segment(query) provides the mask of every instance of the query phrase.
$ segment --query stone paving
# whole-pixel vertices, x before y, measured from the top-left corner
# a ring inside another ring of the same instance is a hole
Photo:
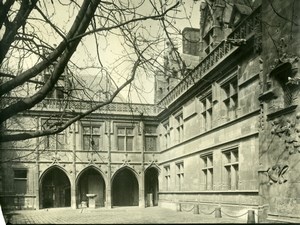
[[[239,218],[231,218],[224,216],[221,218],[215,218],[214,214],[209,215],[197,214],[193,214],[193,212],[177,212],[173,210],[157,207],[142,208],[136,207],[119,207],[111,209],[102,208],[94,209],[80,209],[62,208],[35,210],[27,210],[8,212],[4,212],[4,217],[6,221],[12,224],[141,224],[186,223],[247,223],[247,217]]]

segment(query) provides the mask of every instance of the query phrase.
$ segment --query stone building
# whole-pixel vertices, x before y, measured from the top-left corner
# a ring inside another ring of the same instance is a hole
[[[296,14],[299,10],[299,2],[274,0],[271,5],[265,1],[206,1],[201,4],[200,29],[186,28],[183,32],[183,62],[168,61],[169,68],[178,68],[184,65],[184,69],[175,71],[179,79],[170,81],[170,76],[162,74],[155,83],[155,105],[112,103],[86,117],[59,134],[27,141],[1,144],[1,205],[5,208],[29,208],[70,207],[74,208],[89,207],[137,206],[144,207],[157,205],[174,209],[186,209],[196,205],[199,209],[207,212],[219,207],[224,211],[240,214],[254,209],[258,221],[276,219],[286,221],[300,221],[299,150],[300,113],[298,108],[299,102],[299,19]],[[5,124],[6,131],[27,130],[29,124],[34,125],[32,129],[53,126],[57,121],[49,119],[49,115],[60,115],[62,104],[58,99],[48,98],[10,124]],[[76,113],[88,108],[91,102],[69,100],[69,113]],[[172,55],[172,48],[167,54]]]

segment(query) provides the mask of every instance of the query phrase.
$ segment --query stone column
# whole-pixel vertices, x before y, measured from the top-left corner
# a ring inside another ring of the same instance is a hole
[[[107,173],[106,191],[106,202],[105,206],[106,208],[110,208],[112,207],[111,196],[111,131],[110,127],[111,125],[111,121],[109,121],[105,123],[105,132],[107,136],[107,140],[108,156]]]
[[[35,201],[35,207],[37,210],[40,209],[39,186],[39,169],[40,171],[39,164],[39,148],[36,148],[35,153],[36,160],[35,165],[34,185],[34,195],[36,196]],[[39,119],[40,118],[36,117],[37,125],[37,129],[39,129]],[[36,143],[38,147],[39,145],[39,138],[36,138]]]
[[[144,152],[145,146],[144,123],[141,121],[140,120],[139,127],[139,135],[141,138],[141,167],[140,176],[139,193],[139,207],[144,208],[146,207],[145,200],[145,179],[144,162]]]
[[[73,147],[73,155],[72,170],[71,179],[72,177],[71,186],[71,205],[72,209],[76,209],[77,208],[76,201],[76,131],[75,133],[76,129],[75,127],[77,122],[75,123],[74,123],[70,126],[73,126],[73,131],[72,135],[73,139],[72,141]]]

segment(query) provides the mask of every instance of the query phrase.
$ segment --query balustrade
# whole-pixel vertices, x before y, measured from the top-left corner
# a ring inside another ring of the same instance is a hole
[[[91,101],[77,100],[73,100],[55,99],[47,98],[35,105],[31,110],[51,110],[62,111],[64,110],[76,112],[81,112],[86,110],[90,110],[91,108],[96,106],[97,104],[101,104],[101,102]],[[143,113],[145,115],[156,115],[158,111],[156,106],[151,104],[147,104],[125,103],[120,103],[112,102],[112,103],[105,105],[101,107],[94,112],[99,113],[116,113],[139,114]],[[22,98],[19,97],[2,97],[2,106],[3,108],[16,102]]]
[[[194,71],[186,76],[158,103],[158,108],[162,111],[165,107],[169,105],[177,98],[185,92],[194,84],[198,81],[213,67],[222,61],[228,55],[232,52],[238,47],[234,46],[230,43],[224,40],[216,46],[196,67]],[[260,20],[261,12],[259,7],[250,15],[246,18],[228,35],[227,39],[246,39],[253,35],[255,31],[255,27],[260,24]],[[185,85],[182,84],[185,83]]]

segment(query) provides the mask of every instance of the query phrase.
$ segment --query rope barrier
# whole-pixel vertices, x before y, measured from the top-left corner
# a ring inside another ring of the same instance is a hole
[[[248,214],[249,212],[248,210],[244,213],[240,215],[231,215],[227,213],[222,210],[221,212],[225,215],[232,218],[237,218],[242,217]],[[199,212],[200,213],[201,213],[205,215],[210,215],[214,213],[215,211],[216,213],[216,209],[212,210],[214,211],[208,212],[208,213],[203,211],[199,209],[198,208]],[[195,204],[192,208],[187,210],[185,209],[181,206],[181,210],[187,212],[189,212],[193,210],[194,209],[196,205]],[[258,216],[258,214],[255,210],[253,215]]]
[[[249,213],[248,212],[248,211],[242,214],[243,215],[236,216],[230,215],[226,213],[223,211],[222,212],[222,213],[229,217],[236,218],[242,217],[243,216]]]
[[[216,211],[215,208],[212,212],[206,213],[199,209],[199,213],[200,212],[205,215],[210,215],[212,214]]]
[[[184,207],[181,207],[181,210],[187,212],[189,212],[193,210],[195,206],[193,206],[190,210],[186,210],[182,208]]]

